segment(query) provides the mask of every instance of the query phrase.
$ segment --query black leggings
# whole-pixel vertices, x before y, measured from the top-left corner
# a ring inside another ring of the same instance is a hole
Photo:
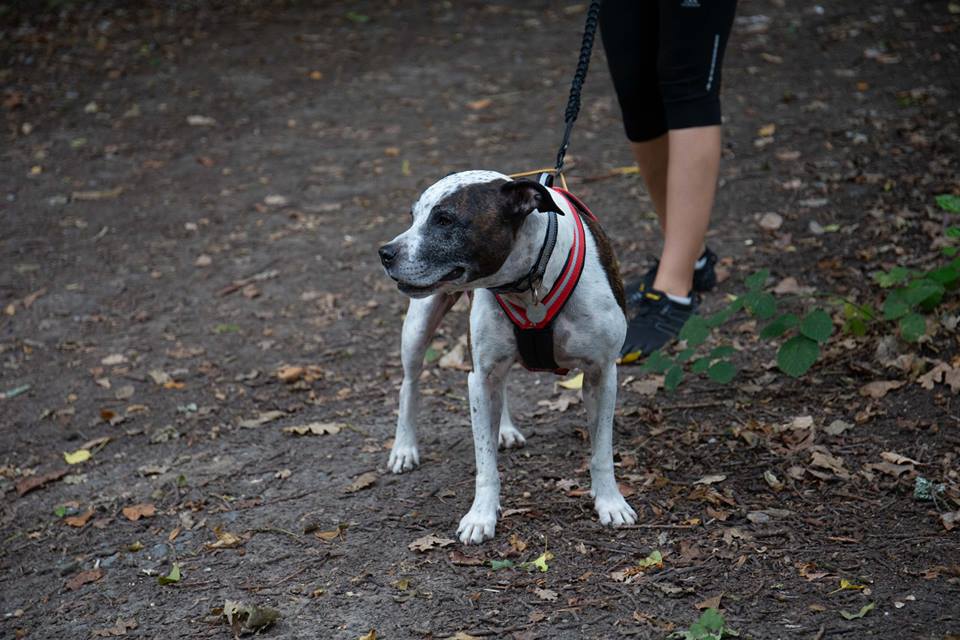
[[[600,16],[600,28],[611,74],[621,107],[626,134],[631,141],[640,142],[657,138],[669,130],[721,124],[721,112],[719,94],[723,56],[734,18],[736,0],[603,0]]]

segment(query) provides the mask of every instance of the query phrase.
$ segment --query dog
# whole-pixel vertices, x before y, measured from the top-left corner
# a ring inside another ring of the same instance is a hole
[[[383,268],[402,293],[412,298],[402,328],[401,349],[404,374],[396,434],[388,465],[395,474],[419,465],[416,428],[419,395],[417,386],[425,351],[439,323],[462,292],[473,292],[469,323],[472,363],[468,383],[476,466],[475,494],[471,508],[460,521],[457,532],[462,544],[478,544],[494,536],[500,508],[500,481],[497,466],[497,447],[524,445],[524,438],[511,421],[504,386],[510,366],[519,359],[530,369],[583,370],[583,393],[591,444],[591,494],[601,525],[633,525],[638,517],[622,496],[614,477],[612,431],[617,389],[616,361],[626,333],[623,286],[609,242],[592,215],[572,194],[529,180],[514,180],[499,172],[474,170],[450,174],[426,189],[411,208],[411,227],[378,249]]]

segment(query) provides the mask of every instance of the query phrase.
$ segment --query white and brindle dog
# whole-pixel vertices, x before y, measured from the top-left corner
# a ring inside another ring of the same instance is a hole
[[[602,525],[635,524],[637,515],[621,495],[614,474],[612,435],[617,386],[616,361],[626,333],[622,285],[609,242],[593,219],[580,215],[565,194],[532,181],[516,180],[492,171],[467,171],[447,176],[428,188],[412,207],[412,226],[378,251],[386,272],[412,300],[403,324],[401,353],[404,370],[396,435],[388,466],[397,474],[419,465],[416,429],[419,396],[418,383],[425,351],[439,323],[463,291],[475,291],[470,314],[472,368],[468,381],[476,464],[476,489],[471,509],[459,522],[458,533],[463,544],[479,543],[494,536],[500,505],[500,482],[497,465],[497,446],[521,446],[525,440],[510,420],[504,385],[511,365],[519,359],[518,340],[505,309],[509,307],[535,319],[544,317],[542,292],[554,291],[557,279],[567,276],[568,258],[578,250],[577,242],[585,244],[580,278],[552,322],[553,359],[559,367],[584,371],[583,396],[588,415],[591,445],[591,493]],[[508,287],[525,279],[530,288]],[[547,247],[554,224],[555,247]]]

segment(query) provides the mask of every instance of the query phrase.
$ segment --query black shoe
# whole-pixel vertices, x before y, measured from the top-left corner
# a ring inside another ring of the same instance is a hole
[[[717,281],[715,266],[718,260],[718,256],[710,248],[706,248],[698,260],[706,261],[700,268],[695,268],[693,278],[693,292],[702,293],[710,291],[716,287]],[[628,283],[626,287],[627,297],[626,301],[629,309],[636,309],[643,297],[643,293],[652,289],[656,277],[659,264],[659,260],[655,260],[653,266],[646,272],[641,280]]]
[[[629,364],[649,355],[662,347],[677,336],[685,323],[695,313],[696,305],[691,291],[691,304],[683,304],[670,299],[665,293],[651,289],[643,293],[636,307],[636,313],[629,322],[625,341],[621,351],[621,364]]]

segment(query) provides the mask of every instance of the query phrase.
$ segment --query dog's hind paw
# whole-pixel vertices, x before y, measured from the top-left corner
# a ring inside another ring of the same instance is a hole
[[[499,446],[502,448],[517,448],[525,446],[526,441],[521,432],[512,425],[501,425],[499,432]]]
[[[496,508],[488,513],[483,510],[473,508],[461,519],[457,532],[461,542],[464,544],[479,544],[485,540],[493,538],[495,533],[496,523]]]
[[[595,502],[595,508],[598,514],[601,525],[606,526],[634,525],[637,520],[637,514],[620,494],[606,499],[597,499]]]
[[[416,445],[410,446],[399,446],[395,444],[391,450],[388,462],[388,466],[393,473],[397,474],[412,470],[419,466],[419,453]]]

